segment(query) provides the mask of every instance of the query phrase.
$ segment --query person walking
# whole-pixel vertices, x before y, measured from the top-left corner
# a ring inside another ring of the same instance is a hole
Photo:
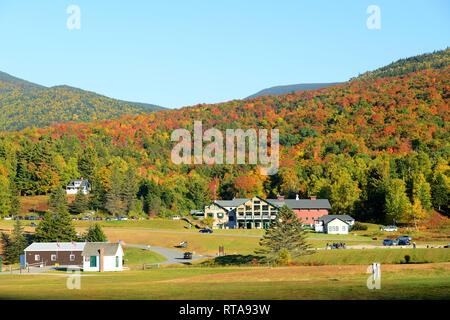
[[[416,243],[414,241],[413,243],[413,249],[417,248],[416,247]]]

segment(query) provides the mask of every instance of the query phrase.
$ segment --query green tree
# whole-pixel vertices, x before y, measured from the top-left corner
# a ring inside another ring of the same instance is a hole
[[[62,187],[60,184],[57,188],[53,189],[49,197],[48,204],[49,207],[52,212],[68,211],[68,202],[66,192]]]
[[[14,259],[13,258],[13,253],[11,247],[12,249],[11,243],[12,245],[11,237],[7,234],[3,232],[1,234],[1,242],[3,255],[2,253],[3,260],[3,263],[7,264],[11,264]]]
[[[431,186],[426,180],[423,174],[419,173],[420,174],[417,174],[413,180],[413,189],[412,193],[413,199],[416,198],[419,200],[423,208],[429,211],[432,207],[431,198]]]
[[[89,200],[87,196],[84,193],[81,188],[78,191],[74,200],[70,206],[70,211],[75,214],[79,214],[83,213],[87,210],[89,209]]]
[[[101,226],[99,224],[95,223],[95,224],[90,226],[86,235],[85,238],[88,242],[106,242],[107,240],[107,238],[103,231]]]
[[[306,241],[306,234],[301,222],[293,211],[285,204],[280,210],[275,221],[274,219],[259,243],[261,248],[256,250],[255,253],[264,256],[264,261],[271,262],[277,262],[280,258],[280,253],[287,251],[291,259],[304,255],[314,253],[310,250],[306,250],[311,246]]]
[[[435,207],[438,211],[443,212],[447,211],[448,215],[448,207],[450,200],[450,179],[442,173],[438,173],[435,178],[431,189],[432,193],[433,203]]]
[[[6,216],[10,214],[11,210],[11,197],[10,184],[8,178],[2,175],[0,175],[0,217]]]
[[[122,195],[123,201],[125,205],[127,215],[130,212],[135,204],[137,197],[138,189],[137,178],[134,169],[130,167],[126,172],[125,175],[122,185]]]
[[[351,214],[353,211],[355,203],[359,198],[361,191],[358,187],[358,181],[353,181],[350,175],[346,170],[342,170],[334,177],[334,181],[331,185],[331,199],[333,211],[334,211],[338,214]]]
[[[410,207],[410,203],[406,193],[406,189],[404,181],[400,179],[393,179],[388,186],[388,188],[385,201],[386,201],[385,207],[386,219],[389,223],[394,223],[402,219],[404,216],[408,214],[408,208]]]
[[[125,211],[125,206],[122,200],[122,182],[123,178],[119,171],[115,166],[111,173],[110,182],[110,186],[107,192],[106,197],[106,202],[105,207],[108,211],[110,213],[115,216],[121,216]]]

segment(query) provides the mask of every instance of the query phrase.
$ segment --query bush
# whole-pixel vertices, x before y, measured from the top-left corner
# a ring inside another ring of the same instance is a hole
[[[408,263],[406,264],[410,263],[411,257],[409,255],[405,255],[404,257],[405,259],[405,263]]]
[[[286,249],[282,249],[279,253],[279,258],[278,256],[277,262],[282,265],[289,265],[291,261],[291,257],[289,251]]]
[[[350,231],[354,231],[367,230],[368,228],[368,226],[356,221],[355,222],[352,226],[350,230]]]

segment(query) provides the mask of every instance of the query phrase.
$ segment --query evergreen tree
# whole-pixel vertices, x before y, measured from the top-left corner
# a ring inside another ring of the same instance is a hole
[[[10,186],[8,178],[2,175],[0,175],[0,217],[3,217],[9,215],[11,210],[11,195]]]
[[[3,251],[2,257],[3,263],[8,264],[14,263],[12,261],[14,260],[13,257],[11,246],[12,243],[11,238],[9,235],[3,232],[1,233],[1,237],[2,253]]]
[[[96,223],[96,224],[90,226],[86,235],[85,238],[88,242],[106,242],[107,240],[107,238],[103,231],[101,226],[100,225]]]
[[[75,214],[80,214],[84,212],[89,209],[89,200],[87,196],[83,193],[82,189],[79,189],[74,200],[70,206],[70,211]]]
[[[306,250],[311,246],[306,241],[306,233],[301,222],[293,211],[285,204],[279,211],[277,218],[273,220],[262,239],[261,239],[259,243],[262,248],[255,250],[255,254],[260,254],[264,256],[264,261],[271,262],[275,262],[277,261],[288,253],[290,258],[295,258],[299,256],[314,253],[310,250]]]
[[[11,189],[11,206],[9,214],[12,216],[13,216],[17,215],[20,211],[22,207],[22,205],[19,198],[19,193],[16,186],[14,182],[12,182],[10,183]]]
[[[52,233],[54,241],[62,242],[75,241],[77,240],[77,235],[70,216],[67,210],[63,210],[59,212],[54,220]]]
[[[55,220],[53,216],[50,212],[47,212],[36,228],[35,233],[35,241],[38,242],[51,242],[55,241],[53,233],[54,229]]]
[[[124,214],[124,209],[125,205],[122,201],[122,177],[119,171],[114,167],[111,173],[109,190],[107,191],[106,198],[106,202],[105,207],[112,215],[117,216]]]
[[[11,247],[11,253],[12,263],[15,263],[20,261],[20,255],[23,254],[24,250],[28,245],[28,242],[26,237],[24,233],[23,226],[20,220],[18,218],[15,222],[13,233],[12,242],[10,245]]]
[[[68,202],[66,192],[62,187],[60,184],[59,186],[52,191],[49,197],[48,204],[50,211],[54,212],[55,213],[65,211],[69,210],[68,209]]]
[[[432,196],[434,205],[437,210],[444,213],[449,214],[450,190],[450,179],[442,173],[438,173],[435,178],[432,187]]]
[[[125,175],[122,186],[122,197],[125,205],[127,215],[131,210],[134,205],[137,198],[138,188],[137,182],[137,178],[135,172],[135,170],[130,167],[126,172]]]

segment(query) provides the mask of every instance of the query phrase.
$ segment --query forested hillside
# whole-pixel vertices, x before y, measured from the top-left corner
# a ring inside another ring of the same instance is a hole
[[[71,121],[76,122],[84,122],[116,118],[122,115],[131,114],[141,114],[163,109],[155,105],[122,101],[110,98],[91,92],[67,86],[59,86],[48,88],[13,77],[5,73],[0,73],[0,131],[14,131],[23,129],[29,126],[41,127],[50,125],[53,123],[59,123]]]
[[[440,69],[450,64],[450,48],[447,49],[424,54],[408,58],[402,59],[385,66],[373,71],[367,72],[359,76],[359,78],[370,79],[375,79],[394,76],[403,75],[413,72],[416,72],[425,69]]]
[[[91,123],[67,123],[39,129],[28,129],[15,133],[4,133],[0,141],[0,214],[8,214],[8,203],[15,202],[16,190],[25,195],[48,193],[58,185],[67,183],[71,178],[88,178],[94,186],[90,205],[115,214],[144,210],[149,213],[163,215],[187,213],[189,209],[200,208],[212,199],[252,196],[274,197],[279,193],[287,197],[316,195],[330,200],[334,213],[347,213],[362,221],[411,223],[424,221],[431,209],[449,215],[450,169],[449,163],[450,147],[449,124],[450,66],[432,68],[390,78],[368,79],[362,78],[337,86],[277,96],[267,96],[212,105],[201,105]],[[171,131],[178,128],[192,129],[194,120],[203,120],[203,128],[276,128],[280,130],[281,151],[280,170],[275,176],[261,176],[256,166],[220,165],[176,165],[170,162],[170,153],[174,145],[170,140]]]

